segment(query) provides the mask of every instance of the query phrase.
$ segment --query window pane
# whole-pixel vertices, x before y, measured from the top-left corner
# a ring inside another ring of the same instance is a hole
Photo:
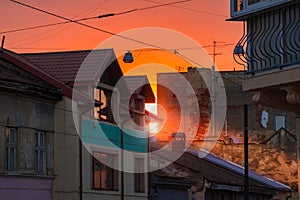
[[[35,159],[34,164],[35,162],[35,169],[37,173],[38,171],[38,159],[39,161],[38,156],[38,150],[35,150]]]
[[[285,116],[283,115],[279,116],[281,115],[275,117],[275,131],[277,131],[281,128],[283,128],[281,127],[285,128]]]
[[[145,173],[143,173],[144,171],[144,159],[142,158],[135,158],[135,170],[136,174],[135,172],[134,177],[135,182],[134,184],[135,188],[135,192],[145,192]],[[141,173],[136,173],[139,172]]]
[[[100,162],[95,158],[93,158],[93,188],[95,188],[107,190],[118,190],[118,171],[112,168],[111,168]],[[115,163],[117,160],[117,156],[109,154],[103,153],[96,153],[97,156],[101,157],[101,159],[105,159],[109,165],[110,164]]]
[[[9,143],[15,143],[15,137],[14,139],[15,134],[14,133],[14,129],[10,129],[9,139]]]
[[[10,147],[10,153],[9,151],[10,157],[10,171],[16,170],[15,169],[15,148],[14,147]]]
[[[44,133],[40,133],[40,146],[43,147],[44,147]]]
[[[10,171],[9,164],[10,166],[9,157],[9,149],[10,148],[6,147],[6,167],[7,171]]]
[[[39,167],[38,172],[42,174],[43,174],[43,165],[44,167],[43,163],[44,159],[44,155],[43,151],[39,151]]]
[[[93,167],[93,187],[95,188],[99,188],[100,190],[100,166],[97,160],[95,159],[93,159],[94,166]]]
[[[114,179],[113,184],[113,188],[114,190],[118,190],[119,188],[119,174],[118,170],[113,170],[114,175],[113,176],[113,181]]]

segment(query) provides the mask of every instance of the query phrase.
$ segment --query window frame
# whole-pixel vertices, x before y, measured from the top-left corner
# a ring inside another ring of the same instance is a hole
[[[276,114],[274,118],[274,126],[275,132],[276,132],[282,128],[286,128],[287,124],[286,115],[284,114]],[[283,120],[283,126],[279,127],[277,125],[277,121],[278,117],[283,117],[284,122]]]
[[[46,136],[45,132],[39,131],[38,130],[35,134],[35,155],[34,159],[35,167],[35,172],[38,174],[44,174],[45,172],[45,159],[46,161],[45,152]]]
[[[105,155],[111,159],[112,159],[111,162],[115,163],[119,162],[117,154],[104,152],[93,152],[92,156],[91,157],[91,189],[95,190],[112,191],[119,191],[120,189],[120,175],[119,171],[106,165],[99,160],[97,158],[97,154],[101,155]],[[102,172],[104,172],[106,176],[106,180],[102,180],[102,176],[101,169],[105,169],[106,170]],[[95,169],[96,163],[99,167],[99,173],[97,176],[95,173]],[[104,184],[106,184],[106,186],[102,185],[103,181],[107,182],[107,178],[108,179],[112,181]],[[96,185],[95,181],[96,178],[100,178],[98,182],[99,186]]]
[[[8,172],[12,172],[16,171],[17,159],[16,160],[17,154],[17,128],[13,127],[6,127],[5,130],[6,145],[5,143],[6,151],[6,171]],[[13,136],[11,139],[11,134],[13,134]],[[13,141],[10,140],[13,138]],[[13,153],[13,157],[11,156]]]
[[[136,157],[134,159],[134,164],[135,170],[133,175],[134,175],[133,179],[134,181],[134,185],[133,183],[134,188],[134,192],[137,193],[145,193],[146,191],[146,172],[141,173],[137,173],[141,171],[145,171],[145,160],[144,158]],[[142,166],[138,165],[141,164],[142,164]]]

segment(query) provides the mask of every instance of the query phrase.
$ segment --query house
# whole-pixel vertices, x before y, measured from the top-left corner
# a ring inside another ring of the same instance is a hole
[[[30,64],[19,55],[13,52],[7,50],[1,49],[0,56],[0,102],[1,100],[0,109],[1,111],[0,118],[0,193],[1,199],[22,199],[26,200],[37,199],[53,200],[53,185],[55,177],[54,154],[55,123],[54,121],[55,105],[61,100],[63,95],[55,80]]]
[[[299,88],[300,78],[300,41],[299,22],[300,4],[299,0],[266,0],[262,1],[238,0],[231,0],[230,4],[231,6],[231,21],[242,21],[244,24],[244,32],[236,46],[234,51],[234,55],[237,62],[241,63],[247,67],[247,77],[243,82],[243,90],[253,92],[252,101],[260,104],[282,109],[286,111],[294,112],[296,116],[293,121],[296,123],[296,130],[298,162],[298,177],[300,173],[299,153],[300,141],[300,120],[299,116],[300,110]],[[300,179],[298,178],[298,192],[300,192]]]
[[[187,149],[180,158],[170,165],[157,171],[151,173],[151,199],[156,200],[162,200],[191,199],[196,200],[205,199],[209,200],[230,199],[244,199],[244,169],[240,166],[234,163],[225,160],[213,154],[202,150],[199,151]],[[285,199],[290,197],[290,187],[283,184],[250,171],[249,174],[249,183],[250,199]],[[169,152],[164,155],[170,155],[173,153]],[[166,159],[170,158],[168,156],[164,158]]]
[[[251,92],[243,91],[242,85],[242,81],[246,76],[245,71],[222,71],[218,72],[223,80],[224,88],[226,92],[226,102],[227,106],[223,129],[218,133],[218,137],[214,138],[208,138],[209,125],[212,120],[211,115],[211,95],[209,89],[210,85],[207,85],[199,73],[199,71],[207,77],[211,77],[211,70],[191,67],[186,71],[180,73],[194,90],[197,102],[191,101],[188,90],[184,84],[180,84],[182,88],[178,94],[163,86],[175,83],[178,78],[178,73],[158,73],[157,101],[167,112],[167,117],[162,130],[156,136],[161,146],[166,145],[170,140],[172,133],[178,131],[186,133],[187,148],[196,149],[203,148],[207,143],[212,147],[209,151],[225,159],[240,165],[244,165],[244,129],[243,118],[244,116],[243,105],[248,104],[248,118],[249,124],[248,128],[249,140],[249,168],[254,171],[267,177],[281,182],[291,187],[294,192],[297,187],[297,179],[295,175],[297,172],[297,167],[296,148],[290,148],[291,144],[297,143],[293,140],[296,130],[294,119],[296,114],[289,111],[259,104],[251,101]],[[190,124],[196,124],[194,115],[195,105],[199,105],[199,118],[198,127]],[[186,104],[179,105],[180,97]],[[287,130],[281,134],[280,130]],[[160,115],[160,109],[158,114]]]
[[[54,199],[61,199],[144,199],[148,198],[148,178],[146,173],[133,173],[132,169],[142,172],[146,171],[147,161],[144,155],[148,150],[147,130],[142,128],[146,123],[145,103],[156,101],[146,77],[124,77],[112,49],[105,49],[101,50],[20,54],[26,60],[53,77],[65,86],[72,89],[71,95],[64,95],[61,101],[55,105],[55,127],[54,146],[54,173],[56,177],[54,181]],[[121,149],[126,150],[124,154]]]

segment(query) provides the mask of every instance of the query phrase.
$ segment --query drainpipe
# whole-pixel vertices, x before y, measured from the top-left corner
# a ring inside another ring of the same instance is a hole
[[[79,200],[82,200],[83,198],[83,175],[82,170],[83,172],[82,167],[82,114],[84,113],[80,113],[79,118],[79,128],[80,132],[79,137],[79,171],[80,175],[79,180]]]
[[[79,180],[79,200],[83,200],[83,171],[82,162],[83,164],[82,157],[82,144],[83,146],[82,139],[82,124],[83,114],[84,114],[92,109],[94,107],[90,107],[88,108],[82,112],[79,113],[79,175],[80,173]]]
[[[245,194],[244,198],[245,200],[249,200],[249,178],[248,161],[248,106],[246,105],[244,105],[244,196]]]
[[[297,117],[296,115],[296,127],[297,143],[297,160],[298,168],[297,166],[298,178],[298,196],[300,196],[300,117],[299,113],[296,113]]]

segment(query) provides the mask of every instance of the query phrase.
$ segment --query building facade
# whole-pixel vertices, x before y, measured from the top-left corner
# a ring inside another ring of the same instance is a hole
[[[207,69],[189,68],[188,71],[181,74],[192,87],[197,98],[197,102],[194,103],[189,100],[188,90],[183,87],[179,97],[167,88],[160,85],[167,85],[168,82],[173,83],[177,80],[178,73],[164,73],[158,74],[158,84],[157,95],[158,102],[167,112],[166,120],[161,131],[157,136],[163,146],[172,139],[171,135],[178,130],[185,133],[188,146],[186,148],[198,149],[205,148],[205,143],[214,147],[209,150],[213,153],[227,160],[231,161],[240,165],[244,165],[244,105],[248,105],[248,123],[249,145],[249,169],[290,186],[294,192],[297,190],[297,168],[296,147],[290,146],[296,143],[295,136],[296,138],[295,114],[289,111],[264,105],[251,101],[252,96],[251,92],[243,91],[242,82],[246,76],[245,71],[220,71],[226,93],[226,102],[227,106],[223,129],[219,132],[217,137],[213,138],[208,138],[209,127],[212,122],[212,116],[211,95],[209,91],[210,85],[206,84],[200,75],[199,70],[207,77],[211,77],[211,70]],[[199,106],[199,116],[198,129],[193,126],[195,117],[191,117],[194,110],[195,103]],[[184,99],[186,103],[183,108],[179,103],[180,98]],[[183,118],[183,125],[179,125]]]
[[[143,172],[147,171],[148,162],[144,155],[148,152],[148,128],[145,128],[149,119],[149,112],[145,112],[145,102],[153,103],[155,98],[146,76],[138,77],[124,77],[112,49],[89,51],[80,51],[20,54],[2,49],[1,54],[1,108],[1,140],[0,189],[1,197],[7,199],[90,199],[148,199],[148,174]],[[127,157],[122,153],[121,148],[131,153],[132,157]]]
[[[55,130],[56,134],[54,140],[54,170],[56,177],[54,184],[54,199],[61,199],[144,199],[148,199],[148,182],[147,173],[133,173],[132,169],[139,172],[145,172],[147,165],[147,160],[142,155],[148,151],[147,131],[144,127],[146,123],[145,102],[155,102],[153,93],[146,77],[124,77],[112,49],[103,50],[23,54],[22,56],[39,68],[52,75],[62,83],[72,89],[71,95],[65,95],[62,100],[55,105]],[[137,156],[130,159],[122,153],[121,148]]]
[[[243,91],[252,91],[253,95],[252,101],[260,104],[282,109],[286,111],[294,112],[296,116],[293,120],[296,125],[297,149],[298,159],[298,191],[300,191],[299,187],[300,183],[299,174],[300,167],[299,162],[300,121],[299,117],[299,85],[300,75],[299,71],[300,55],[300,35],[299,28],[300,10],[300,2],[296,0],[280,1],[282,0],[271,1],[267,0],[261,1],[255,1],[245,0],[243,1],[231,0],[231,20],[236,21],[243,21],[245,26],[243,34],[234,51],[235,60],[247,67],[247,77],[243,82]]]
[[[1,111],[0,120],[0,176],[0,196],[4,199],[25,199],[23,200],[38,199],[53,200],[53,185],[55,177],[54,166],[54,122],[55,104],[61,100],[62,96],[58,88],[47,82],[34,73],[27,71],[22,68],[22,59],[19,55],[2,49],[1,53],[0,66],[1,70],[0,79],[0,107]]]

